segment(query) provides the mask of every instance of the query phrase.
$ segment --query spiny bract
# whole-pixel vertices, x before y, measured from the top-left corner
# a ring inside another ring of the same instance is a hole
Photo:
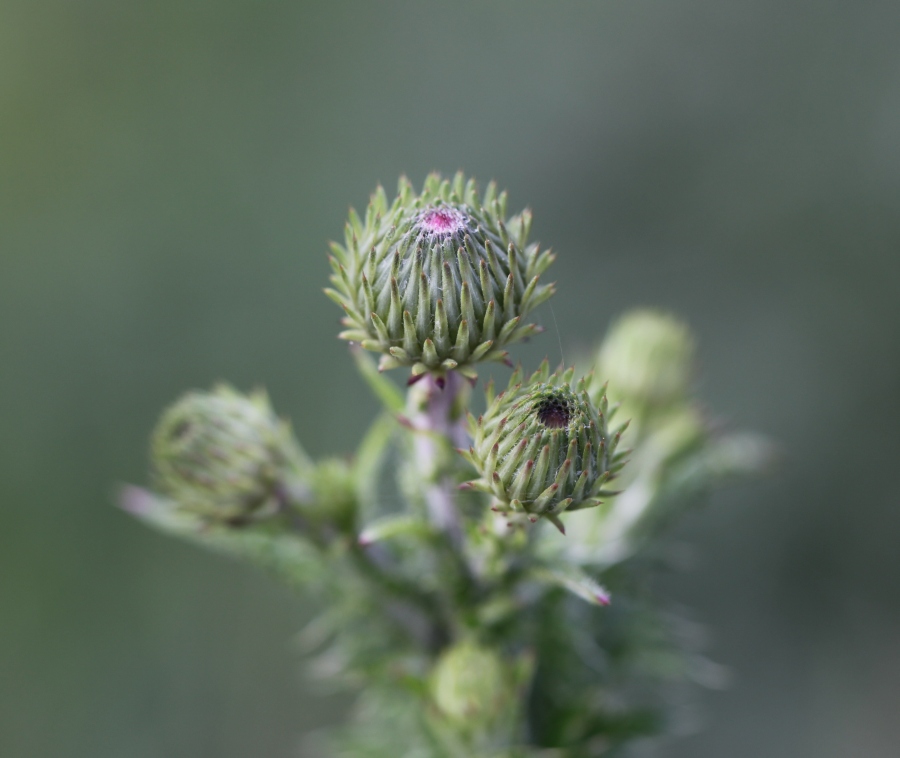
[[[383,353],[380,369],[411,365],[414,374],[457,369],[472,378],[472,365],[480,361],[507,359],[504,346],[538,332],[540,328],[523,320],[527,313],[554,293],[553,284],[539,284],[539,278],[555,257],[550,251],[540,251],[537,244],[526,245],[532,217],[528,209],[506,221],[506,192],[499,195],[493,182],[480,200],[475,182],[458,173],[451,182],[431,173],[418,196],[407,179],[400,179],[397,198],[390,205],[382,187],[373,194],[363,221],[351,210],[343,246],[332,243],[333,288],[325,292],[345,310],[343,339],[360,343],[365,349]]]
[[[600,505],[600,497],[615,494],[603,489],[623,466],[625,453],[616,451],[622,429],[610,434],[607,425],[609,413],[605,395],[600,395],[598,408],[592,404],[585,389],[590,378],[574,381],[574,369],[550,374],[548,361],[524,383],[521,368],[515,371],[506,390],[495,397],[489,388],[487,411],[472,423],[473,446],[464,454],[481,475],[468,485],[493,495],[494,509],[506,514],[512,522],[519,513],[533,522],[544,515],[562,530],[559,513]]]
[[[152,461],[160,490],[185,510],[205,518],[218,521],[240,521],[272,514],[278,507],[279,487],[283,486],[289,474],[310,465],[292,439],[287,424],[276,417],[264,392],[257,392],[247,397],[226,386],[218,386],[211,392],[189,392],[165,411],[154,432],[151,443]]]

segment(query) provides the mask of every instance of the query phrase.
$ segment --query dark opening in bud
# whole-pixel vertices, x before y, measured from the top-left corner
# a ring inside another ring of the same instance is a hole
[[[565,398],[557,396],[549,396],[541,399],[536,409],[536,415],[538,420],[544,425],[550,428],[564,428],[568,426],[570,418],[570,414],[568,402]]]
[[[189,436],[192,430],[192,425],[187,421],[182,421],[172,429],[171,438],[176,441],[184,439]]]
[[[490,393],[488,407],[472,426],[473,443],[467,457],[479,472],[480,478],[470,483],[472,487],[491,494],[499,513],[506,515],[509,522],[518,525],[546,515],[560,530],[559,514],[568,510],[578,510],[599,505],[604,486],[621,466],[614,451],[620,436],[609,435],[606,423],[607,403],[602,395],[597,408],[592,404],[586,390],[587,379],[574,380],[574,368],[550,374],[549,361],[544,361],[538,371],[524,382],[521,368],[514,371],[506,390],[499,394]]]

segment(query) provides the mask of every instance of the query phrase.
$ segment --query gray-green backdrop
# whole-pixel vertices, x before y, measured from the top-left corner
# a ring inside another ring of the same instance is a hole
[[[346,701],[305,685],[292,637],[310,610],[257,574],[152,534],[111,507],[118,481],[145,482],[146,436],[159,409],[183,390],[226,378],[245,389],[263,383],[315,455],[348,450],[375,410],[335,334],[339,312],[323,295],[326,241],[340,235],[348,204],[362,206],[378,180],[391,188],[402,171],[419,184],[428,170],[464,170],[509,187],[512,207],[533,206],[536,237],[557,249],[560,296],[540,314],[550,330],[515,354],[527,362],[575,356],[625,307],[654,303],[682,313],[700,334],[702,396],[728,423],[768,433],[782,445],[782,466],[767,481],[722,493],[678,535],[697,549],[691,570],[660,582],[659,591],[709,624],[711,655],[735,672],[729,690],[706,698],[708,727],[670,750],[672,758],[889,758],[900,741],[900,155],[900,5],[894,0],[709,1],[255,2],[251,0],[1,0],[0,5],[0,754],[5,758],[285,758],[300,754],[300,735],[339,718]]]

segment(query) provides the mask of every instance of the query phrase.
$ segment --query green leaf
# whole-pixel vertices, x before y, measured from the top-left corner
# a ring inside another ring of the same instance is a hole
[[[385,412],[378,417],[367,432],[357,450],[354,466],[357,494],[357,498],[364,508],[372,508],[377,501],[382,469],[391,441],[397,428],[397,422],[393,414]]]
[[[137,487],[125,486],[120,493],[119,504],[122,509],[159,531],[193,542],[213,551],[252,563],[295,586],[299,585],[320,571],[321,562],[311,544],[291,533],[273,531],[251,526],[237,528],[208,522],[180,510],[174,502]]]
[[[361,545],[370,545],[376,542],[407,536],[422,540],[429,540],[434,537],[434,532],[427,523],[416,517],[405,515],[398,515],[381,518],[364,528],[359,536],[358,540]]]
[[[579,568],[570,565],[568,566],[550,568],[546,567],[537,568],[531,573],[532,578],[547,584],[563,588],[589,603],[598,606],[608,606],[611,601],[611,596],[605,588]]]
[[[362,350],[355,346],[351,348],[351,352],[360,373],[373,392],[381,401],[387,409],[395,413],[402,412],[404,405],[404,397],[400,389],[390,380],[379,371],[373,359]]]

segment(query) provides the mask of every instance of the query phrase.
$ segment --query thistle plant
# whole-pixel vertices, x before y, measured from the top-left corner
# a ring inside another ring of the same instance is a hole
[[[122,508],[160,530],[262,567],[306,595],[320,612],[301,634],[312,672],[357,693],[356,708],[344,728],[312,735],[311,753],[378,758],[576,758],[620,754],[677,732],[692,685],[712,669],[682,620],[647,590],[650,575],[667,567],[667,531],[679,515],[703,501],[710,489],[731,476],[756,472],[768,457],[766,443],[751,435],[723,433],[692,396],[694,339],[685,325],[668,314],[645,310],[623,315],[597,349],[575,367],[515,369],[502,390],[488,381],[480,414],[479,363],[508,360],[508,346],[541,330],[528,316],[555,288],[541,279],[555,256],[528,242],[530,212],[507,217],[507,198],[491,184],[483,195],[460,173],[449,181],[432,174],[419,195],[404,178],[393,201],[379,187],[362,219],[351,211],[343,245],[332,245],[332,298],[341,306],[351,357],[383,408],[351,457],[312,461],[260,391],[246,396],[226,386],[187,394],[163,414],[150,445],[155,491],[125,487]],[[391,368],[409,372],[399,386],[385,372]]]

